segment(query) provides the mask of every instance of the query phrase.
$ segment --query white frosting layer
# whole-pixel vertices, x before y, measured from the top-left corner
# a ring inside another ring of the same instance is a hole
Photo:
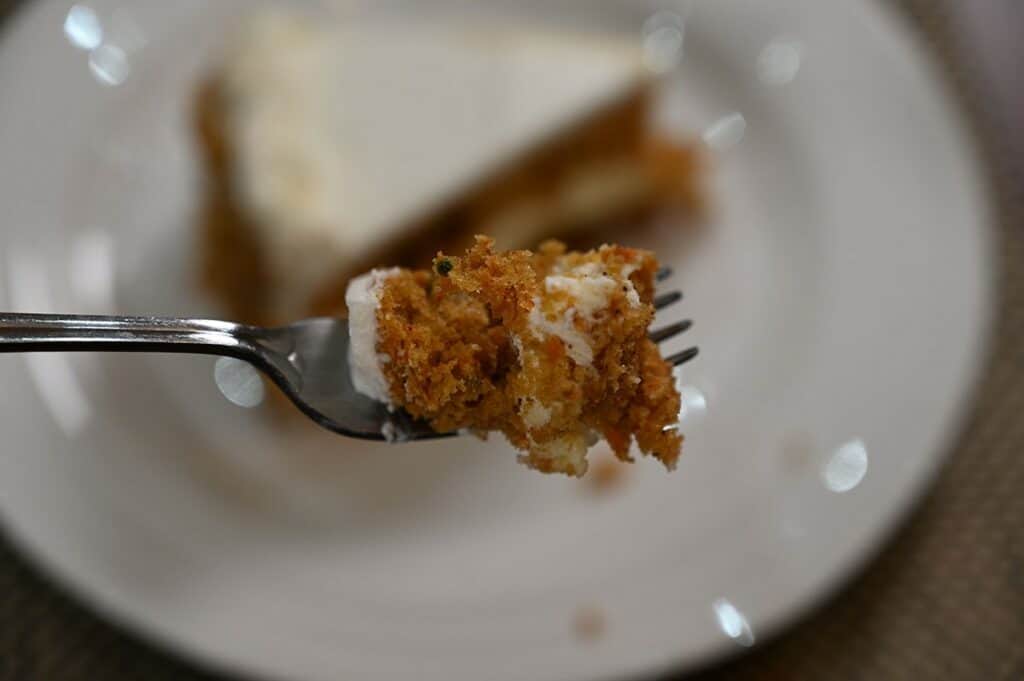
[[[542,338],[546,335],[555,335],[564,342],[568,356],[580,365],[589,366],[593,360],[593,350],[586,335],[577,329],[574,323],[576,312],[574,308],[570,307],[563,312],[553,321],[549,320],[541,309],[540,300],[536,298],[529,316],[529,323],[532,331],[538,338]]]
[[[261,230],[273,283],[275,309],[286,313],[306,303],[325,279],[393,239],[405,226],[480,178],[606,103],[622,96],[649,77],[643,67],[640,41],[573,33],[545,33],[533,28],[441,28],[407,24],[321,23],[280,12],[262,11],[248,21],[227,57],[220,81],[227,100],[225,128],[231,140],[238,200]]]
[[[546,406],[538,400],[531,399],[522,414],[523,420],[526,425],[531,428],[539,428],[549,423],[552,413],[552,409]]]
[[[389,356],[377,352],[377,313],[380,302],[380,293],[385,280],[400,270],[394,269],[376,269],[352,280],[348,285],[345,298],[349,313],[349,330],[350,340],[348,361],[353,386],[360,393],[390,406],[389,388],[381,366],[390,360]]]
[[[627,264],[622,267],[620,274],[624,281],[624,285],[627,287],[626,295],[627,301],[632,307],[638,307],[642,304],[635,286],[630,278],[629,280],[630,275],[638,269],[638,266],[634,264]]]
[[[573,298],[573,305],[579,314],[591,320],[597,312],[608,307],[610,297],[617,285],[615,279],[603,272],[600,263],[587,263],[574,268],[565,274],[548,275],[545,279],[546,292],[565,291]]]
[[[635,265],[626,265],[621,274],[623,279],[621,283],[605,272],[600,263],[586,263],[571,269],[545,277],[544,285],[546,293],[565,292],[569,297],[568,305],[559,311],[555,320],[550,320],[542,311],[539,298],[535,299],[529,320],[532,331],[538,337],[549,334],[559,337],[566,345],[567,354],[578,364],[591,365],[593,358],[593,352],[586,334],[577,329],[575,323],[577,315],[592,322],[598,312],[609,307],[610,297],[619,285],[624,286],[627,302],[637,308],[641,303],[635,287],[628,277],[635,269]]]
[[[568,460],[568,470],[582,471],[586,469],[586,452],[592,444],[583,434],[572,433],[541,444],[531,441],[532,448],[540,457],[558,460]]]

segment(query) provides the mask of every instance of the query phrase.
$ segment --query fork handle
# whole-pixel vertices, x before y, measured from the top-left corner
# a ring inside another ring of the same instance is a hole
[[[255,339],[255,328],[223,321],[151,317],[6,313],[0,312],[0,352],[80,351],[143,352],[162,352],[225,355],[251,360],[258,355]]]

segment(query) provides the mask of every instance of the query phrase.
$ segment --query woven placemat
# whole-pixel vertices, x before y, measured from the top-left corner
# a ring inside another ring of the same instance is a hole
[[[786,634],[746,656],[689,677],[700,681],[810,679],[953,679],[995,681],[1024,679],[1024,195],[1024,178],[1002,144],[1006,131],[1000,129],[972,62],[963,51],[950,16],[934,0],[901,0],[898,4],[941,61],[982,148],[996,197],[1000,264],[998,321],[990,360],[969,427],[931,492],[878,558],[853,584]],[[183,681],[226,681],[157,650],[91,614],[34,569],[0,535],[0,677],[1,681],[124,679]],[[14,2],[0,0],[0,20]]]

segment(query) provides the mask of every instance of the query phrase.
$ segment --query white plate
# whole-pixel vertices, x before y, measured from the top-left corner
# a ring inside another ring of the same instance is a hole
[[[869,557],[934,473],[957,431],[982,354],[990,306],[988,209],[970,148],[920,49],[893,16],[867,2],[705,0],[688,4],[680,93],[665,106],[681,124],[699,132],[734,111],[746,117],[745,137],[717,157],[715,223],[680,280],[688,295],[682,314],[694,317],[701,356],[684,374],[691,396],[685,457],[672,476],[648,459],[635,466],[621,493],[595,498],[577,481],[540,476],[516,465],[506,446],[464,440],[395,448],[340,440],[309,427],[282,428],[224,402],[211,382],[211,360],[181,357],[9,356],[0,360],[2,456],[0,484],[5,525],[19,543],[82,598],[134,630],[210,665],[288,679],[592,679],[697,663],[758,641],[819,600]],[[105,33],[94,51],[72,45],[64,30],[69,2],[34,1],[6,27],[0,50],[0,203],[3,211],[0,308],[205,314],[188,269],[197,173],[188,125],[189,95],[209,49],[236,15],[240,3],[152,2],[92,2]],[[650,9],[640,2],[588,3],[590,19],[639,34]],[[582,642],[572,623],[590,609],[604,615],[605,631],[596,641]],[[78,14],[69,36],[87,48],[98,41],[87,15]],[[665,260],[680,265],[681,249],[671,238],[656,243]]]

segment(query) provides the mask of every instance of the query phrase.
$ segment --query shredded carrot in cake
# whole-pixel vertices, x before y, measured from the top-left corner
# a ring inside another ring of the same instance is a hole
[[[522,454],[520,460],[538,471],[579,476],[587,470],[586,451],[600,436],[606,438],[619,460],[631,461],[631,444],[674,469],[683,439],[673,426],[677,421],[681,402],[670,367],[646,333],[655,315],[652,303],[657,262],[651,252],[609,245],[584,253],[568,253],[560,242],[545,242],[536,254],[528,251],[495,252],[490,238],[480,237],[464,256],[437,255],[431,271],[400,270],[388,277],[381,290],[377,312],[377,350],[393,404],[442,431],[467,428],[476,432],[501,431]]]

